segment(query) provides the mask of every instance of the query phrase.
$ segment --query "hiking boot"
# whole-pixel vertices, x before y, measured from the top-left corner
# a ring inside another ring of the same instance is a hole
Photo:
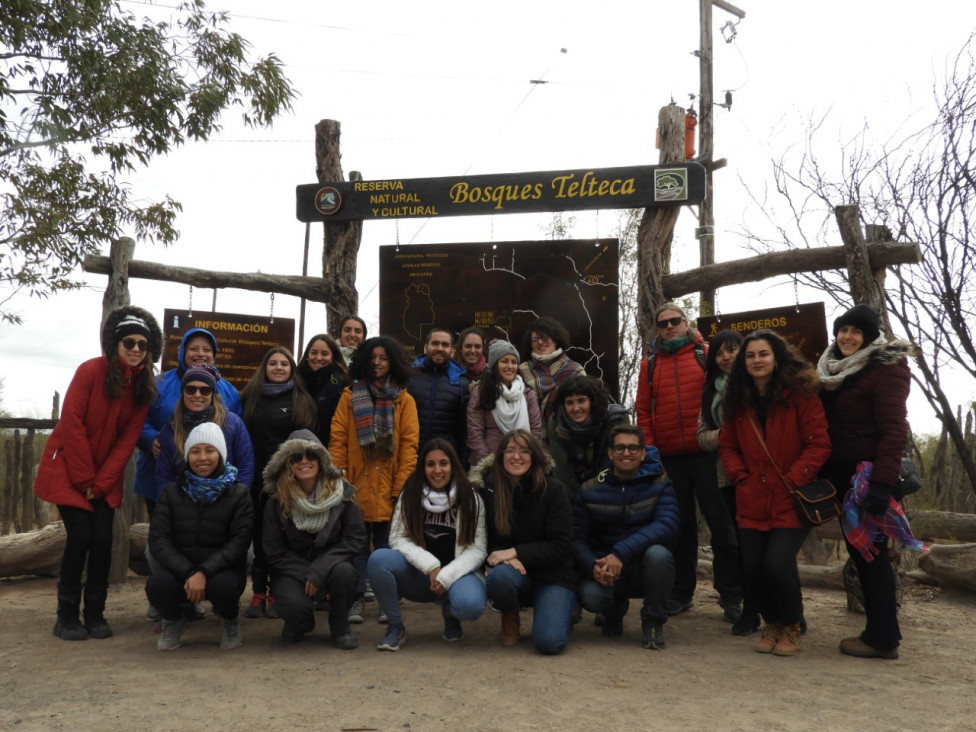
[[[252,597],[250,604],[244,613],[246,618],[260,618],[264,617],[267,597],[264,593],[255,593]]]
[[[780,624],[765,624],[762,629],[762,636],[755,646],[755,651],[759,653],[772,653],[780,637],[784,631],[784,627]]]
[[[772,652],[776,656],[793,656],[800,652],[800,644],[799,640],[800,634],[799,622],[783,627],[783,631],[780,636]]]
[[[740,617],[739,620],[733,623],[731,631],[733,635],[740,636],[745,636],[757,632],[761,629],[761,622],[758,613],[748,612],[743,612]]]
[[[84,626],[87,631],[88,637],[98,639],[105,639],[113,636],[113,631],[101,612],[89,612],[86,607],[84,615]]]
[[[88,640],[88,631],[79,619],[80,597],[78,593],[64,591],[59,587],[58,596],[57,619],[52,631],[55,636],[67,641],[77,641]]]
[[[271,619],[278,619],[279,615],[275,605],[275,598],[271,594],[267,594],[266,599],[266,604],[263,617]]]
[[[183,617],[176,620],[168,620],[164,619],[162,622],[162,632],[160,637],[157,642],[157,649],[161,651],[165,651],[177,649],[181,646],[181,637],[183,632],[188,625],[188,621]]]
[[[442,636],[443,639],[449,642],[454,642],[459,641],[464,638],[464,633],[460,621],[450,614],[449,606],[446,603],[442,605],[442,614],[444,622],[444,630]]]
[[[842,654],[862,658],[877,658],[889,660],[896,660],[899,656],[897,647],[892,649],[884,650],[875,648],[865,643],[858,637],[845,638],[840,642],[839,649]]]
[[[336,648],[343,650],[351,650],[357,648],[359,644],[358,636],[350,630],[347,630],[337,636],[333,636],[333,643]]]
[[[683,613],[689,610],[693,607],[693,599],[679,600],[673,598],[668,602],[667,611],[669,616],[675,616]]]
[[[219,644],[221,649],[232,649],[239,648],[242,644],[242,638],[240,630],[240,620],[238,616],[232,619],[225,619],[222,623],[222,632]]]
[[[352,604],[348,612],[347,618],[349,623],[356,624],[362,624],[364,621],[364,598],[357,598]]]
[[[377,649],[394,652],[399,650],[400,645],[405,638],[405,628],[401,625],[389,625],[386,633],[377,645]]]
[[[108,587],[86,584],[83,594],[84,600],[84,610],[83,615],[85,627],[89,637],[99,639],[112,638],[113,631],[105,619],[104,614]]]
[[[282,640],[290,644],[296,644],[303,640],[305,633],[303,629],[296,625],[290,624],[286,622],[283,626],[281,633]]]
[[[502,613],[501,624],[500,643],[504,646],[509,647],[517,645],[520,640],[520,614],[519,610],[515,610]]]
[[[664,650],[666,643],[662,625],[651,621],[642,621],[642,644],[645,649],[654,650]]]

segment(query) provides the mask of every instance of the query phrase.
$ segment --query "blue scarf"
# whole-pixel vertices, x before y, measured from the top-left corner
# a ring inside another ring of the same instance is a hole
[[[236,482],[238,471],[236,467],[227,464],[222,474],[216,477],[202,477],[188,470],[184,471],[184,479],[183,490],[191,500],[198,504],[205,505],[214,503],[226,490]]]

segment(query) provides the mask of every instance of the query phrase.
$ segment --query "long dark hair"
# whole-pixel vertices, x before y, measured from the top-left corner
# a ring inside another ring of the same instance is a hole
[[[299,374],[308,381],[310,376],[315,373],[308,364],[308,355],[313,344],[318,340],[324,341],[332,354],[332,363],[326,369],[332,368],[341,375],[340,380],[343,385],[347,384],[349,380],[349,374],[339,346],[333,337],[325,332],[313,336],[309,339],[297,366]]]
[[[478,406],[484,411],[489,412],[493,410],[497,401],[501,395],[502,389],[502,382],[498,374],[498,369],[499,365],[497,361],[491,368],[487,368],[478,384],[479,392],[479,402]],[[516,372],[515,379],[522,379],[521,375]]]
[[[517,429],[509,432],[504,435],[495,451],[492,467],[492,474],[494,482],[494,521],[496,530],[502,535],[510,535],[514,517],[513,496],[515,487],[521,482],[504,471],[504,450],[516,439],[521,440],[531,452],[531,467],[526,476],[528,491],[544,495],[547,487],[546,476],[546,466],[548,462],[548,456],[541,442],[527,430]]]
[[[744,338],[736,358],[730,377],[724,404],[724,420],[729,422],[740,407],[753,406],[759,411],[767,411],[774,401],[784,402],[788,400],[787,392],[796,389],[814,391],[818,383],[818,378],[814,367],[798,353],[795,348],[774,331],[762,329],[752,332]],[[748,374],[745,364],[745,353],[749,344],[758,340],[764,340],[769,343],[774,355],[775,367],[764,394],[759,394],[752,377]]]
[[[428,455],[435,450],[443,451],[451,462],[451,475],[456,488],[456,504],[458,508],[457,527],[457,543],[461,546],[468,546],[474,543],[476,534],[478,505],[476,494],[452,445],[446,439],[434,438],[424,444],[418,457],[415,469],[407,479],[398,500],[401,519],[403,523],[406,536],[417,546],[426,547],[424,533],[424,521],[426,513],[422,504],[423,489],[426,482],[425,462]]]
[[[349,369],[351,379],[372,382],[372,366],[370,358],[375,347],[383,347],[389,359],[391,381],[404,388],[409,381],[412,371],[405,350],[396,340],[385,336],[377,336],[365,340],[358,346]]]
[[[142,363],[143,367],[132,379],[133,390],[132,395],[133,402],[138,406],[143,406],[153,403],[158,395],[155,380],[155,370],[150,353],[147,349]],[[116,399],[122,396],[126,384],[126,380],[117,356],[108,357],[108,370],[103,385],[106,394],[109,398]]]
[[[250,426],[256,406],[262,397],[262,387],[267,381],[267,364],[273,355],[280,354],[286,356],[291,368],[291,379],[294,384],[292,414],[292,423],[295,428],[306,428],[314,430],[317,426],[317,411],[315,403],[298,372],[296,363],[289,349],[282,346],[275,346],[267,351],[256,371],[241,392],[242,416],[245,423]]]
[[[716,391],[715,383],[717,378],[723,374],[722,370],[717,366],[717,356],[728,346],[733,344],[741,348],[743,337],[739,332],[729,329],[725,329],[720,331],[709,340],[705,368],[705,377],[702,392],[701,413],[707,425],[713,430],[721,426],[713,423],[712,412],[712,405]]]

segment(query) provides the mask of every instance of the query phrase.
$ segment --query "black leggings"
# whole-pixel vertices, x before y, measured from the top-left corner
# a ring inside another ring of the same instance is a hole
[[[57,506],[67,534],[61,566],[59,587],[66,593],[75,594],[80,592],[82,576],[87,567],[87,583],[94,587],[106,587],[108,583],[112,550],[114,511],[104,499],[91,500],[92,511],[62,504]]]

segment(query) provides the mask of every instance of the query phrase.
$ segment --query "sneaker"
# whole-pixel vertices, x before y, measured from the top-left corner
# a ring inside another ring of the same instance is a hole
[[[281,635],[282,640],[290,644],[297,644],[305,637],[305,632],[300,627],[285,622],[282,628]]]
[[[731,631],[733,635],[740,636],[745,636],[757,632],[761,629],[761,622],[758,613],[749,612],[747,613],[742,613],[738,621],[733,623]]]
[[[162,621],[162,616],[159,610],[151,605],[150,605],[147,611],[146,616],[147,620],[157,623]]]
[[[884,650],[875,648],[861,641],[858,637],[845,638],[840,642],[839,649],[842,654],[862,658],[876,658],[888,660],[893,660],[898,659],[899,655],[897,647],[892,649]]]
[[[357,598],[352,604],[347,616],[348,622],[354,624],[362,624],[364,621],[364,598]]]
[[[682,600],[671,599],[668,603],[667,610],[669,616],[675,616],[683,613],[689,610],[693,607],[693,603],[692,599]]]
[[[375,600],[375,595],[371,587],[370,579],[367,579],[365,585],[364,595],[363,597],[366,602],[371,602]]]
[[[460,621],[456,618],[449,614],[449,609],[446,603],[442,607],[442,612],[444,623],[444,630],[442,636],[443,639],[449,642],[456,642],[463,639],[464,633]]]
[[[606,637],[617,637],[622,635],[623,631],[623,616],[615,617],[608,615],[604,615],[604,623],[601,629],[602,635]]]
[[[351,650],[357,648],[359,644],[358,636],[350,630],[348,630],[333,638],[333,643],[336,648],[343,650]]]
[[[642,644],[645,649],[654,650],[664,650],[666,643],[662,625],[649,621],[642,621]]]
[[[378,614],[377,618],[379,623],[383,624],[387,624],[389,622],[388,617],[384,610],[381,608],[378,609]]]
[[[405,629],[403,626],[389,625],[386,633],[377,645],[377,650],[384,650],[394,652],[398,650],[405,637]]]
[[[221,649],[232,649],[239,648],[242,644],[242,638],[240,630],[240,620],[238,616],[232,619],[225,619],[222,623],[222,634],[219,644]]]
[[[255,593],[252,597],[249,607],[245,610],[245,617],[250,618],[260,618],[264,617],[266,602],[266,595],[262,593]]]
[[[264,612],[264,617],[271,619],[278,619],[279,615],[275,605],[275,598],[269,594],[266,597],[266,606]]]
[[[181,646],[181,636],[188,624],[186,618],[182,617],[176,620],[168,620],[164,619],[162,622],[162,632],[160,637],[157,642],[157,649],[161,651],[175,650]]]

